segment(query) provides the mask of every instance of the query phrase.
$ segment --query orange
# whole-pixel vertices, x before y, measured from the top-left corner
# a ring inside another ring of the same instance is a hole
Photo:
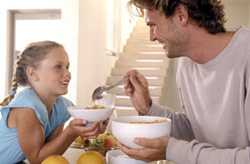
[[[78,158],[77,164],[105,164],[105,161],[103,155],[98,152],[94,151],[89,151],[87,152],[86,152],[80,155],[79,160]]]
[[[42,161],[42,164],[69,164],[69,163],[63,156],[57,155],[52,155],[46,158],[46,159]]]

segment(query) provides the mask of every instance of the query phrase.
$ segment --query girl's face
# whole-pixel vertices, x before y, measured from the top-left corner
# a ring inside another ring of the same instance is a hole
[[[68,69],[69,69],[69,62],[67,54],[64,49],[59,47],[60,48],[55,48],[50,51],[42,61],[38,64],[37,68],[35,68],[34,73],[36,77],[36,79],[34,83],[32,83],[36,85],[32,87],[36,87],[35,89],[39,90],[46,93],[47,94],[51,94],[54,96],[58,96],[66,94],[68,90],[68,86],[71,78],[71,75]]]

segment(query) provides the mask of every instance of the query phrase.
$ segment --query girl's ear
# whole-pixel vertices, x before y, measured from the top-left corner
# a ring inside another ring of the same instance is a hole
[[[26,74],[29,80],[36,81],[40,80],[39,79],[39,77],[37,73],[35,68],[30,66],[29,65],[26,69]]]

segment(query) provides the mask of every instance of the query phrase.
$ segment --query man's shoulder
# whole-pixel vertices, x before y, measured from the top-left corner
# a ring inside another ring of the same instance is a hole
[[[241,45],[248,44],[250,43],[249,41],[250,39],[250,28],[244,27],[239,28],[236,32],[236,38],[237,38],[236,40],[242,43],[241,44]]]
[[[177,65],[177,71],[180,69],[184,68],[182,67],[187,67],[191,65],[193,64],[191,63],[194,63],[192,60],[187,57],[180,57],[179,59],[178,57],[176,61]]]

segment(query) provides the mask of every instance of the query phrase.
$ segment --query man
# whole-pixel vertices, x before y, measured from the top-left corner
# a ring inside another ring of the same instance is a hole
[[[139,138],[134,141],[146,148],[142,149],[131,149],[121,145],[121,149],[131,157],[142,160],[149,161],[165,159],[173,161],[177,164],[250,164],[250,99],[249,95],[250,91],[250,30],[245,28],[241,28],[234,32],[226,32],[224,26],[224,16],[223,7],[219,0],[130,0],[130,3],[140,8],[145,10],[146,22],[150,29],[150,38],[152,41],[157,40],[163,44],[169,58],[174,58],[181,57],[178,62],[176,83],[177,81],[178,94],[182,107],[183,113],[172,113],[168,110],[156,105],[152,102],[149,94],[147,82],[143,76],[135,71],[128,72],[125,78],[125,91],[130,97],[136,110],[142,115],[155,115],[168,117],[172,119],[171,137],[164,137],[152,139]]]

